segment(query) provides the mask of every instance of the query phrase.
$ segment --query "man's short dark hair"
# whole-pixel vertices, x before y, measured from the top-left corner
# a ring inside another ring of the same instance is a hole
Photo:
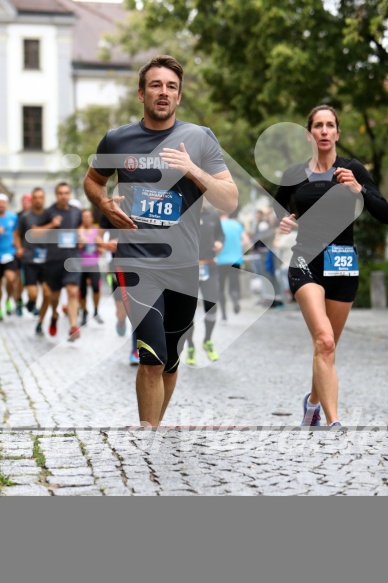
[[[32,191],[31,192],[31,196],[35,194],[35,193],[40,191],[44,193],[42,194],[45,194],[45,192],[43,188],[39,187],[34,187]]]
[[[57,194],[57,192],[60,188],[64,187],[68,187],[71,191],[71,187],[69,183],[62,181],[64,182],[59,182],[55,187],[55,194]]]
[[[171,70],[178,76],[179,80],[179,95],[182,91],[183,81],[184,72],[182,67],[178,61],[174,58],[168,55],[162,55],[157,57],[156,57],[142,67],[139,72],[139,88],[145,91],[146,85],[146,75],[149,70],[154,67],[161,68],[163,67]]]

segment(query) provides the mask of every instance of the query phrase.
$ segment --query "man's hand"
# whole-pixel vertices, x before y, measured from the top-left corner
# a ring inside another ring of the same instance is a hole
[[[16,250],[16,257],[19,259],[21,259],[25,253],[25,249],[21,247]]]
[[[105,198],[101,201],[100,208],[101,211],[116,228],[128,230],[129,229],[134,230],[138,229],[134,222],[120,209],[120,204],[126,197],[114,197],[111,199]]]
[[[180,151],[168,148],[164,148],[160,155],[163,161],[167,163],[171,169],[176,169],[182,172],[182,174],[189,177],[195,167],[195,166],[185,148],[184,143],[180,143]]]
[[[59,215],[57,216],[56,216],[52,219],[51,223],[53,227],[54,228],[58,228],[61,226],[63,218]]]
[[[214,253],[218,254],[222,251],[223,247],[223,243],[219,241],[216,241],[213,246],[213,249]]]
[[[2,235],[6,232],[5,231],[4,227],[0,227],[0,235]]]

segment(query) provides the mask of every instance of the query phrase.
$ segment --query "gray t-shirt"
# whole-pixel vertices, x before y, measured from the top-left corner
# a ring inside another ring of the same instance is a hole
[[[80,210],[70,206],[67,210],[61,209],[55,204],[43,212],[38,221],[38,226],[44,226],[51,222],[57,216],[62,216],[62,222],[60,228],[53,229],[47,237],[47,262],[56,261],[65,261],[70,258],[76,258],[80,257],[80,251],[78,245],[78,234],[77,230],[82,222],[82,216]]]
[[[120,231],[116,256],[122,264],[156,269],[189,267],[198,264],[199,256],[199,232],[202,192],[193,181],[187,178],[178,170],[169,169],[160,156],[163,148],[180,149],[180,144],[184,143],[192,161],[205,172],[211,175],[217,174],[227,169],[219,143],[210,129],[177,120],[172,128],[162,131],[156,131],[146,128],[142,121],[137,123],[110,130],[100,142],[93,164],[94,169],[103,176],[112,176],[117,170],[119,195],[126,197],[120,208],[138,225],[139,231]]]

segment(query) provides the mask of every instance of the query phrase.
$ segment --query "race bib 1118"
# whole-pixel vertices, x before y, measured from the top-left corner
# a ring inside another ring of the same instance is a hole
[[[153,225],[171,226],[179,223],[181,218],[183,198],[181,194],[175,191],[168,191],[153,189],[141,186],[134,186],[134,195],[131,218],[136,221]]]

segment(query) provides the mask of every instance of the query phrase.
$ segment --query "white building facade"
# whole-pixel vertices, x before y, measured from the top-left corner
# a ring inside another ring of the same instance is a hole
[[[54,176],[63,172],[62,155],[58,150],[57,127],[77,109],[81,109],[91,105],[114,105],[125,90],[117,82],[117,78],[130,74],[130,68],[123,58],[117,63],[103,64],[98,57],[99,36],[105,28],[107,32],[115,27],[113,19],[107,21],[103,10],[112,5],[78,3],[71,0],[0,0],[0,181],[13,196],[13,207],[18,208],[20,197],[36,186],[41,186],[51,193],[55,180]],[[117,14],[124,11],[121,6],[116,6]]]

